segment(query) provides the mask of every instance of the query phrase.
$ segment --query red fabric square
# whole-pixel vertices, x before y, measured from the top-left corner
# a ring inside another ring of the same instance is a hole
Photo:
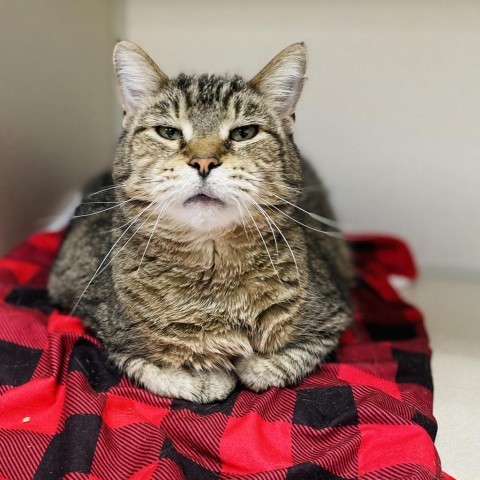
[[[292,444],[292,425],[281,421],[266,421],[256,413],[250,413],[240,418],[230,417],[220,443],[220,456],[222,463],[222,473],[245,474],[281,469],[292,465],[292,456],[291,452]]]
[[[240,392],[235,402],[231,415],[236,417],[240,417],[253,412],[257,413],[264,419],[268,421],[280,421],[291,422],[295,406],[296,396],[296,392],[292,389],[286,389],[272,388],[260,395],[256,394],[255,392],[244,390]]]
[[[45,326],[45,317],[43,313],[36,310],[15,307],[8,304],[0,304],[0,319],[7,319],[9,320],[0,322],[0,339],[21,345],[29,348],[42,349],[46,347],[48,338]]]
[[[321,466],[325,469],[339,476],[350,478],[357,477],[358,469],[358,463],[357,456],[361,438],[358,426],[351,425],[339,427],[315,428],[303,425],[297,425],[293,424],[292,438],[293,442],[292,447],[294,464],[298,464],[306,462],[313,462]]]
[[[51,435],[42,434],[24,430],[0,429],[0,477],[9,480],[22,480],[33,479],[38,466],[52,438]]]
[[[57,385],[55,378],[36,378],[25,384],[11,389],[7,391],[2,395],[0,405],[0,428],[20,430],[29,430],[35,432],[47,434],[55,434],[64,407],[65,391],[65,386]]]
[[[169,412],[169,408],[156,407],[128,398],[110,394],[107,394],[107,400],[102,414],[102,418],[106,425],[113,429],[122,427],[133,423],[144,422],[149,423],[158,427],[161,423],[163,419]]]
[[[148,423],[143,422],[130,424],[120,428],[112,429],[103,423],[98,437],[91,469],[91,473],[104,480],[117,479],[127,479],[135,475],[144,468],[152,465],[158,458],[165,436],[157,427]],[[137,479],[145,477],[137,476]]]
[[[28,282],[41,268],[38,264],[27,261],[20,260],[16,259],[5,258],[0,260],[0,269],[5,268],[3,269],[9,270],[13,274],[20,284],[24,284]]]
[[[434,446],[427,432],[421,427],[417,425],[380,425],[359,425],[361,436],[361,442],[358,455],[359,469],[360,475],[394,465],[404,464],[414,464],[423,466],[434,474],[436,470],[436,458]]]
[[[397,385],[394,381],[389,381],[368,373],[360,369],[342,363],[339,370],[338,378],[346,381],[351,385],[355,385],[370,386],[382,391],[395,398],[401,400],[401,394]]]
[[[158,466],[159,461],[158,460],[143,468],[134,474],[130,477],[129,476],[129,480],[151,480]]]
[[[81,335],[85,333],[85,328],[82,322],[79,318],[67,315],[61,314],[55,310],[48,318],[48,332],[68,332],[75,333]]]
[[[63,237],[63,231],[58,232],[44,232],[37,234],[32,235],[28,240],[28,244],[32,245],[36,247],[41,250],[51,253],[56,253],[59,247]]]
[[[161,430],[169,438],[177,452],[193,461],[205,469],[216,471],[220,471],[219,445],[229,418],[224,413],[215,413],[208,415],[199,415],[187,409],[181,409],[179,410],[172,410],[164,419],[161,426]]]

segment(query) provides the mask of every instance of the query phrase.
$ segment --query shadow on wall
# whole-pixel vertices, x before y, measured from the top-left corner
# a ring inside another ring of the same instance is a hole
[[[0,126],[0,254],[4,253],[31,232],[41,227],[71,199],[74,190],[83,184],[94,174],[105,169],[112,160],[116,135],[114,123],[114,83],[111,65],[111,54],[114,43],[114,2],[44,0],[40,2],[0,2],[0,63],[2,67],[0,86],[1,121]]]

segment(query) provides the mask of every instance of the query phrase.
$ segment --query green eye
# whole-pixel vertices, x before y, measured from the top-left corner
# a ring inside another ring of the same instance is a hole
[[[230,132],[230,139],[239,142],[251,139],[257,135],[259,128],[257,125],[251,125],[247,126],[243,126],[235,129]]]
[[[168,140],[177,140],[182,138],[182,134],[179,130],[172,127],[160,126],[155,127],[157,133],[162,137]]]

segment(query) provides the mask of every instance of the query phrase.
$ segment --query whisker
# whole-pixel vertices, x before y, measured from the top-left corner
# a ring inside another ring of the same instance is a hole
[[[253,206],[263,215],[267,222],[270,228],[275,245],[277,260],[279,255],[278,245],[275,233],[269,219],[269,217],[266,213],[254,199],[249,195],[245,192],[241,192],[249,198]]]
[[[278,195],[268,190],[264,189],[260,187],[259,188],[265,192],[274,196],[280,200],[305,213],[319,222],[337,229],[341,229],[340,223],[336,221],[306,210],[301,207]],[[270,205],[274,205],[271,202]]]
[[[119,183],[100,190],[95,192],[89,193],[86,198],[90,198],[92,196],[99,194],[103,192],[122,187],[126,186],[128,184],[125,182],[121,183]],[[142,180],[139,182],[140,184],[151,183],[158,183],[160,179],[153,179],[151,180]]]
[[[240,198],[240,200],[244,206],[252,220],[255,225],[255,226],[264,245],[267,254],[272,266],[275,273],[280,281],[281,281],[280,277],[276,268],[274,264],[271,256],[264,238],[262,235],[260,230],[253,216],[246,206],[244,202]]]
[[[324,234],[331,237],[336,238],[343,239],[344,235],[340,232],[336,232],[320,230],[305,224],[290,216],[274,205],[272,204],[267,206],[269,208],[273,208],[275,209],[288,218],[300,225],[311,230]]]
[[[122,187],[120,186],[125,186],[125,183],[120,183],[122,184],[117,184],[100,190],[92,193],[88,194],[86,198],[89,198],[93,196],[101,193],[107,191],[117,188]]]
[[[104,202],[100,201],[92,201],[88,202],[84,202],[80,205],[98,204],[117,204],[121,202],[107,201]]]
[[[247,232],[247,228],[245,223],[244,216],[242,212],[242,210],[238,201],[235,197],[232,197],[233,199],[237,204],[244,231],[247,238],[248,242],[250,242],[250,240],[249,236]]]
[[[114,231],[123,229],[125,227],[131,222],[131,219],[122,225],[118,227],[114,227],[106,231],[108,233],[114,232]]]
[[[118,207],[135,200],[141,197],[143,195],[141,194],[124,201],[120,202],[116,202],[115,201],[116,205],[101,210],[86,214],[75,215],[73,218],[77,218],[86,217],[97,214],[102,213],[106,211],[111,210]]]
[[[270,218],[270,220],[273,224],[285,242],[295,265],[296,271],[298,277],[300,281],[300,274],[296,258],[290,245],[286,238],[281,230],[275,222],[268,214],[267,212],[263,212]]]
[[[135,236],[138,232],[152,216],[158,209],[162,204],[160,203],[150,214],[131,236],[120,249],[100,271],[97,276],[104,272],[113,261],[123,250],[126,246]],[[156,202],[151,202],[154,203]]]
[[[150,243],[154,233],[157,227],[157,225],[160,219],[163,215],[166,210],[173,200],[172,198],[171,200],[165,203],[162,204],[165,205],[159,213],[151,233],[150,235],[146,246],[140,261],[137,271],[138,272],[140,268]]]
[[[284,188],[296,193],[302,193],[302,188],[289,185],[283,183],[277,182],[267,181],[268,185],[276,185],[282,188]],[[266,182],[265,180],[257,178],[245,178],[246,181],[253,182],[257,182],[261,184],[265,184]]]
[[[126,233],[137,219],[155,202],[151,202],[148,206],[143,209],[134,219],[129,222],[129,225],[113,245],[110,249],[89,281],[86,286],[79,298],[72,309],[69,315],[72,315],[83,297],[85,293],[93,281],[96,277],[102,266],[105,262],[115,247],[121,239]]]

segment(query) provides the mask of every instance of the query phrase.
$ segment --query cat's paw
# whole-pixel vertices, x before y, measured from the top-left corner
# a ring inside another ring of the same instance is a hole
[[[237,381],[237,377],[233,372],[221,371],[212,371],[208,372],[196,374],[198,376],[199,384],[190,400],[199,403],[206,403],[217,402],[225,400],[235,388]]]
[[[239,359],[235,365],[236,372],[241,382],[248,388],[256,392],[261,392],[266,390],[271,387],[284,387],[291,384],[291,378],[284,368],[279,368],[274,360],[274,356],[266,356],[256,353],[251,356]]]
[[[196,372],[185,368],[169,367],[159,367],[143,359],[137,358],[130,358],[115,354],[112,358],[125,374],[156,395],[186,400],[198,403],[208,403],[222,401],[226,399],[236,386],[237,378],[234,372],[219,370]]]

